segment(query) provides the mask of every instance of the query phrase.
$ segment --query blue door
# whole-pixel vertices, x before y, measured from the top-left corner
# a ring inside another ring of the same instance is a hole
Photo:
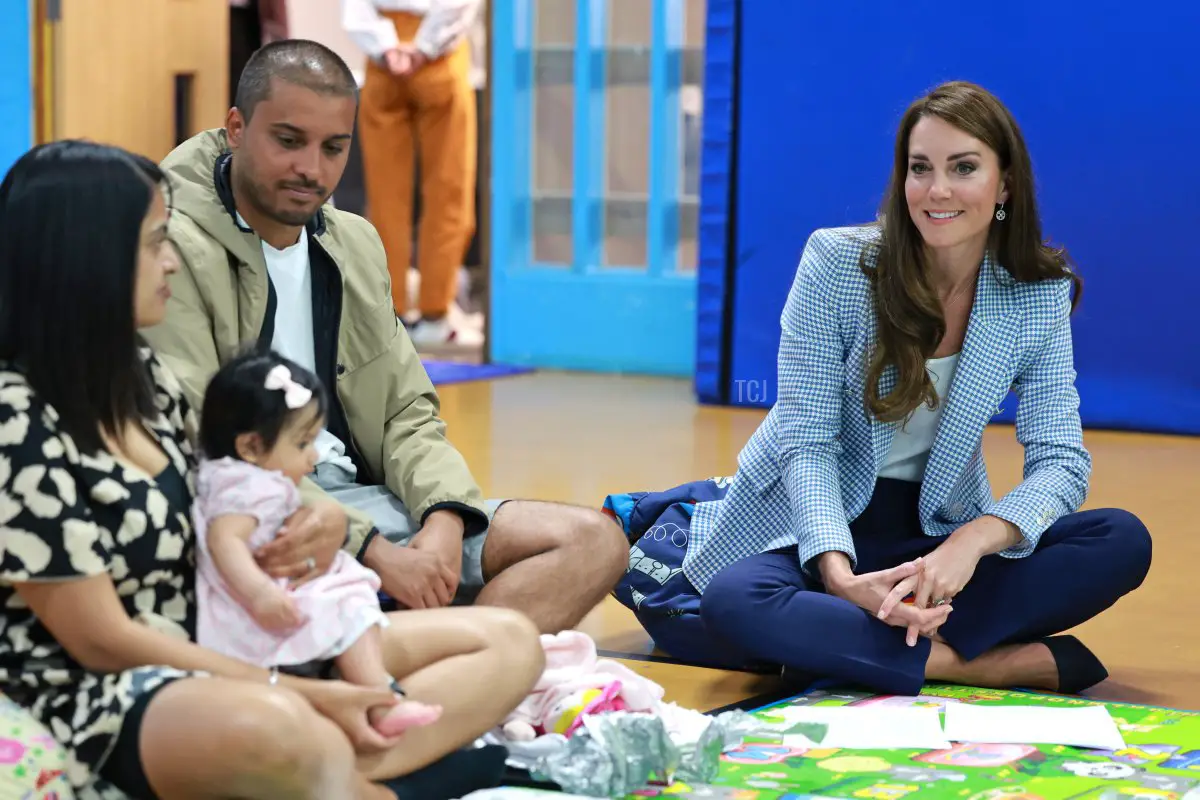
[[[16,3],[5,10],[5,21],[0,27],[0,73],[6,77],[0,82],[0,117],[7,121],[0,133],[0,178],[4,175],[16,160],[32,146],[34,100],[32,92],[34,82],[30,49],[33,35],[41,35],[41,31],[34,30],[29,3]]]
[[[492,361],[537,367],[689,376],[695,363],[696,245],[704,18],[703,0],[493,0],[490,83],[492,92],[491,187],[491,294],[489,344]]]

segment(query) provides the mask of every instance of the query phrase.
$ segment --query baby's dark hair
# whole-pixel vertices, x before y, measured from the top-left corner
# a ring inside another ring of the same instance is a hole
[[[326,395],[320,380],[310,371],[273,351],[255,348],[239,355],[225,363],[214,376],[207,387],[201,412],[199,443],[204,457],[210,459],[231,458],[240,459],[236,444],[238,436],[255,432],[261,439],[263,447],[268,450],[274,447],[282,430],[290,418],[302,409],[288,408],[285,390],[267,387],[269,373],[281,366],[289,372],[292,381],[311,392],[316,405],[317,419],[325,416],[327,405]]]

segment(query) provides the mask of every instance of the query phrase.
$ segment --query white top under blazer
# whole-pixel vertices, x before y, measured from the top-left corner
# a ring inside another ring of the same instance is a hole
[[[896,433],[886,458],[878,473],[880,477],[920,482],[923,478],[929,454],[932,448],[952,382],[960,354],[956,353],[949,356],[927,360],[926,365],[937,395],[937,405],[931,410],[927,404],[921,403]]]

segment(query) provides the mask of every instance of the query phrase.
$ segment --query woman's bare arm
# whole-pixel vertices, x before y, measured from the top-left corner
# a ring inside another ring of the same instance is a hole
[[[205,671],[217,676],[266,683],[269,676],[269,670],[232,659],[188,641],[176,638],[136,623],[127,614],[117,594],[110,576],[106,573],[71,580],[16,583],[15,590],[46,628],[72,657],[89,670],[106,673],[147,665],[161,665],[187,670]],[[281,676],[279,683],[304,692],[306,682]]]

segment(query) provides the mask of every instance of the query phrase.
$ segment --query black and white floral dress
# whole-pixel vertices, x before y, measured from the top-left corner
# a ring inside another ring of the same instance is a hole
[[[193,536],[189,510],[195,460],[189,442],[194,419],[175,380],[148,350],[141,355],[153,382],[158,416],[145,422],[168,456],[169,466],[157,479],[119,464],[109,454],[81,455],[71,437],[57,427],[57,413],[36,395],[20,372],[0,362],[0,691],[30,710],[68,750],[67,776],[80,798],[120,798],[124,795],[95,775],[110,754],[126,713],[141,694],[189,673],[168,667],[142,667],[108,675],[86,670],[64,650],[12,589],[17,582],[70,580],[108,573],[129,616],[136,621],[194,641],[195,611]],[[172,478],[178,491],[166,490],[166,477]]]

